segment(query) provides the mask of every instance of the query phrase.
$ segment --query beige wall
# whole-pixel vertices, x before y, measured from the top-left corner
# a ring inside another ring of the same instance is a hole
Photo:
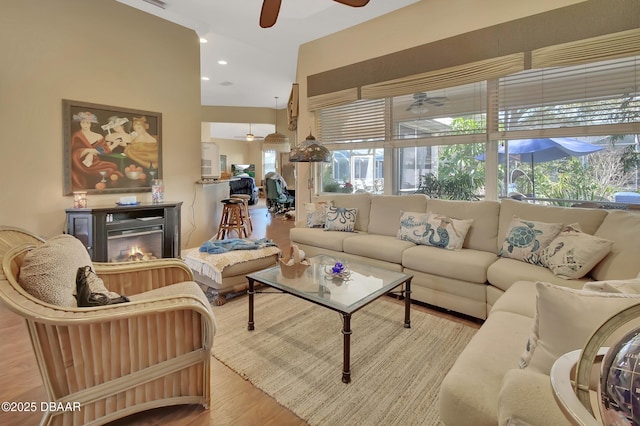
[[[72,197],[63,196],[63,152],[62,99],[67,99],[128,108],[161,112],[163,116],[163,175],[166,191],[165,200],[183,201],[182,224],[183,243],[198,244],[212,231],[203,229],[205,206],[194,204],[194,183],[200,178],[200,50],[197,35],[192,31],[111,0],[58,0],[54,1],[22,0],[3,2],[0,18],[0,122],[2,126],[0,165],[0,225],[18,226],[48,237],[62,232],[65,224],[65,209],[73,205]],[[113,205],[123,194],[89,195],[89,206]],[[150,192],[134,194],[142,201],[150,201]]]
[[[310,127],[315,128],[313,115],[307,112],[307,76],[443,39],[472,31],[573,4],[580,3],[585,0],[540,0],[536,1],[518,0],[455,0],[424,0],[400,10],[351,28],[302,45],[299,50],[296,82],[299,83],[300,92],[298,130],[298,138],[303,140]],[[309,164],[299,163],[297,167],[298,184],[296,190],[297,200],[308,200],[307,184]]]

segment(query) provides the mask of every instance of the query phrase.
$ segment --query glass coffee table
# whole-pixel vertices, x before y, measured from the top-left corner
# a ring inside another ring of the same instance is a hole
[[[342,382],[347,383],[351,382],[350,357],[351,315],[355,312],[387,293],[398,293],[403,295],[405,303],[404,328],[410,328],[410,288],[412,276],[400,272],[392,271],[356,262],[345,262],[351,274],[345,279],[335,277],[329,272],[339,259],[322,255],[310,258],[311,264],[299,278],[288,278],[283,275],[279,266],[270,268],[247,275],[248,282],[249,310],[248,330],[254,330],[254,306],[255,282],[276,289],[280,292],[295,296],[337,312],[341,315],[343,323],[343,354],[344,358],[342,378]]]

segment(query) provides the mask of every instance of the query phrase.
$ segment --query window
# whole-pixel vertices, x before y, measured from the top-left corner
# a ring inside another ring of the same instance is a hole
[[[383,165],[383,149],[359,149],[355,150],[342,150],[332,151],[333,159],[332,163],[323,163],[322,175],[323,189],[324,192],[359,192],[382,193],[384,184]]]
[[[263,176],[270,172],[276,172],[277,162],[277,155],[276,151],[263,151]]]
[[[638,191],[638,165],[640,161],[638,134],[640,119],[640,57],[624,57],[583,64],[575,64],[526,70],[497,79],[447,88],[417,89],[414,93],[390,96],[384,99],[363,100],[316,110],[319,137],[333,153],[333,162],[323,168],[323,191],[380,191],[376,183],[384,182],[384,163],[393,164],[385,170],[392,173],[394,193],[428,192],[425,188],[427,181],[439,188],[435,196],[442,196],[442,188],[449,187],[454,198],[473,196],[494,198],[516,192],[553,203],[559,200],[615,200],[619,192]],[[594,153],[569,151],[554,158],[527,157],[514,152],[519,139],[573,139],[596,148]],[[495,157],[497,144],[501,144],[497,164],[486,155]],[[536,58],[545,56],[534,51]],[[488,163],[497,169],[486,169]],[[484,153],[490,147],[494,152]]]

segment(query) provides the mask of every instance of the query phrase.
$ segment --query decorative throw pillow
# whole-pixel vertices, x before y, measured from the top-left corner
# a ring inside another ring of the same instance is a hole
[[[309,203],[305,203],[305,209],[307,214],[306,223],[308,228],[322,228],[325,226],[326,218],[326,208],[333,205],[333,201],[320,201],[322,202]]]
[[[334,231],[355,232],[355,225],[358,208],[345,208],[328,206],[330,207],[326,207],[326,214],[325,231]]]
[[[582,232],[578,223],[565,226],[560,233],[547,247],[542,250],[541,257],[542,264],[548,268],[556,275],[562,278],[571,279],[581,278],[585,275],[610,252],[613,242],[608,240],[590,235]]]
[[[636,278],[625,280],[617,280],[586,282],[583,286],[583,290],[611,293],[640,294],[640,273]]]
[[[76,291],[76,277],[78,268],[93,264],[86,249],[79,240],[70,235],[60,235],[51,238],[41,245],[35,248],[26,254],[20,272],[19,281],[21,286],[31,295],[47,303],[63,307],[77,307],[76,299],[74,295]],[[105,288],[102,280],[94,274],[87,281],[92,292],[104,293],[113,299],[120,296],[116,293],[110,292]]]
[[[466,236],[473,222],[473,219],[462,220],[450,218],[444,215],[436,213],[432,213],[428,216],[427,225],[427,234],[423,244],[453,250],[458,250],[462,248]]]
[[[606,293],[572,289],[544,282],[536,282],[537,294],[536,311],[529,340],[520,361],[520,368],[531,368],[549,375],[553,363],[561,356],[570,351],[581,349],[585,346],[593,332],[610,317],[626,308],[640,303],[640,296],[631,294],[613,293]],[[609,341],[614,341],[622,336],[628,331],[640,325],[640,319],[631,321],[612,336]]]
[[[400,222],[400,226],[398,230],[397,237],[398,239],[412,242],[416,244],[424,244],[427,237],[427,231],[428,221],[429,213],[409,212],[401,212]]]
[[[552,240],[558,235],[562,228],[562,224],[558,223],[548,223],[524,220],[514,216],[508,228],[505,240],[498,253],[499,256],[515,259],[542,266],[540,255],[543,249],[547,247]]]

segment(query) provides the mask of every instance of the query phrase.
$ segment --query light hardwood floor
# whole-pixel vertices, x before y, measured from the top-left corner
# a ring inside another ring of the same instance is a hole
[[[205,410],[199,406],[176,406],[153,410],[127,417],[112,423],[112,425],[184,425],[195,426],[214,425],[218,426],[235,425],[305,425],[306,423],[265,393],[255,387],[214,358],[212,365],[212,401],[210,410]],[[26,328],[20,317],[10,311],[0,302],[0,401],[30,402],[35,401],[39,406],[46,398]],[[275,217],[268,215],[266,209],[258,205],[251,209],[251,215],[254,228],[252,238],[272,238],[286,254],[290,245],[288,236],[290,228],[294,226],[294,221],[282,220],[281,216]],[[0,412],[0,424],[8,426],[25,426],[38,424],[42,413],[10,413]],[[414,308],[439,315],[477,327],[478,323],[416,305]]]

